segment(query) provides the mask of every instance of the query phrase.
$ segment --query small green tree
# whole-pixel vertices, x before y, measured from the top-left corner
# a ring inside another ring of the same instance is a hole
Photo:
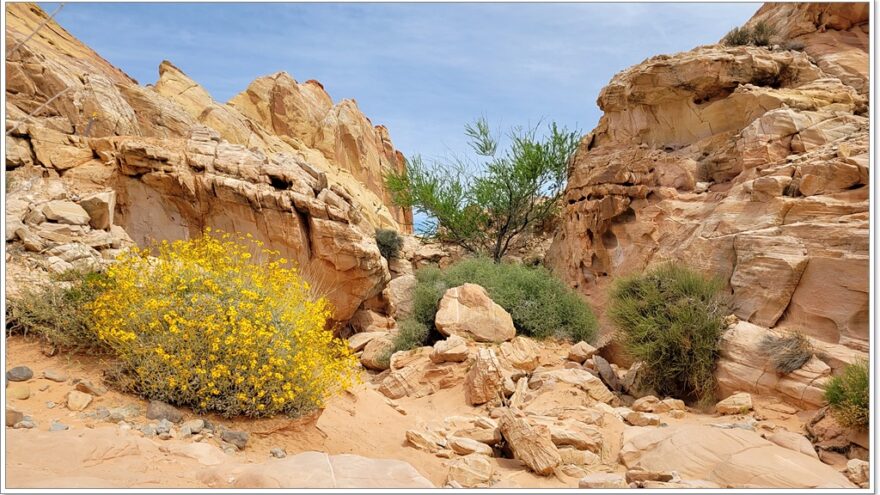
[[[548,135],[543,138],[537,136],[537,127],[527,130],[516,128],[509,132],[510,146],[506,151],[499,151],[499,139],[492,133],[486,120],[480,119],[464,127],[469,143],[481,163],[457,159],[445,160],[428,167],[418,155],[406,161],[405,172],[392,172],[386,176],[386,184],[396,204],[424,214],[430,218],[426,233],[444,242],[451,242],[474,254],[491,256],[495,263],[499,262],[515,238],[531,226],[541,223],[556,212],[565,186],[568,164],[577,148],[580,135],[579,131],[569,132],[553,123],[548,126]]]

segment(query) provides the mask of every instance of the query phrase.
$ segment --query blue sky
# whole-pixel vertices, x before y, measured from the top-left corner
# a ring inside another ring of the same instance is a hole
[[[168,59],[205,87],[220,102],[242,91],[254,78],[284,70],[300,81],[319,79],[334,100],[353,98],[373,123],[386,125],[396,146],[408,156],[419,153],[427,158],[466,151],[462,126],[483,114],[496,126],[532,125],[544,118],[587,132],[595,126],[601,113],[595,103],[599,91],[615,73],[656,54],[677,52],[718,41],[731,27],[743,24],[761,4],[730,3],[698,4],[640,3],[542,4],[178,4],[68,3],[56,17],[62,26],[142,84],[154,83],[160,61]],[[48,13],[58,4],[40,3]]]

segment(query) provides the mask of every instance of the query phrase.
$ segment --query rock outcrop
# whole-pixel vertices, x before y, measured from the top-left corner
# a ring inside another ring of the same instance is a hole
[[[648,471],[677,471],[682,477],[709,481],[724,487],[751,488],[852,488],[850,481],[833,468],[824,464],[814,457],[784,448],[762,438],[754,432],[736,428],[723,429],[710,426],[689,425],[656,429],[634,436],[625,442],[620,452],[620,460],[629,469],[637,468]]]
[[[384,126],[374,127],[351,100],[334,104],[317,81],[300,84],[284,73],[259,79],[228,104],[219,103],[171,63],[163,61],[156,85],[142,87],[65,31],[34,4],[8,5],[6,42],[15,48],[7,58],[8,204],[6,213],[7,241],[19,241],[32,259],[28,262],[56,272],[71,268],[72,258],[98,263],[126,245],[191,237],[207,227],[250,234],[299,264],[307,277],[328,293],[338,321],[348,320],[364,301],[378,295],[391,278],[386,261],[381,257],[373,237],[375,227],[388,227],[407,232],[411,230],[411,213],[392,207],[381,179],[386,172],[403,168],[402,156],[393,147]],[[69,245],[84,245],[86,253],[45,257],[46,251]],[[24,40],[44,21],[48,21],[31,39]]]
[[[834,370],[841,370],[848,364],[854,363],[863,357],[864,353],[839,344],[831,344],[815,339],[810,340],[816,352],[801,368],[787,374],[777,373],[767,356],[761,351],[761,342],[765,337],[776,335],[777,332],[746,322],[741,321],[727,329],[722,333],[721,354],[716,369],[716,376],[722,396],[727,396],[738,391],[776,395],[795,405],[806,407],[821,407],[825,403],[823,386],[832,375]]]
[[[555,271],[601,306],[610,280],[667,260],[680,260],[729,282],[734,312],[741,319],[766,328],[798,330],[820,341],[866,351],[868,343],[868,119],[867,115],[868,23],[866,6],[854,4],[801,4],[766,4],[749,23],[764,20],[777,30],[779,44],[772,47],[710,45],[677,54],[655,56],[614,76],[597,98],[604,113],[597,127],[584,138],[570,168],[561,225],[546,260]]]

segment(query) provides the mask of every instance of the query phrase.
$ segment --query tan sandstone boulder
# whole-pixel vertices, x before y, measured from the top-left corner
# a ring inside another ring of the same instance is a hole
[[[440,302],[435,318],[435,325],[442,335],[457,335],[480,342],[502,342],[512,339],[516,333],[511,316],[503,308],[492,301],[485,289],[478,285],[468,283],[447,290]]]
[[[509,410],[505,410],[499,421],[501,432],[511,449],[515,458],[521,461],[531,470],[537,474],[546,476],[553,473],[554,469],[562,462],[559,452],[552,441],[549,429],[544,425],[530,426],[524,419],[515,417]]]

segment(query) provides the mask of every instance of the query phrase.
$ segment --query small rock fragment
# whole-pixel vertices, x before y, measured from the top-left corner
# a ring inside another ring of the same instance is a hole
[[[240,450],[244,450],[248,442],[249,438],[249,433],[244,431],[230,430],[224,428],[221,435],[222,440],[229,443],[233,445]]]
[[[15,425],[15,424],[24,420],[24,414],[21,412],[7,407],[5,417],[5,424],[7,427],[11,427]]]
[[[478,454],[490,456],[493,456],[493,450],[487,444],[468,438],[454,436],[447,439],[449,447],[455,452],[461,455]]]
[[[172,406],[164,402],[154,400],[150,402],[146,412],[146,417],[149,419],[157,419],[155,420],[166,419],[174,423],[180,423],[183,419],[183,414],[178,410]]]
[[[7,397],[18,400],[27,400],[31,396],[31,392],[29,386],[24,383],[14,383],[8,386],[6,390]]]
[[[56,369],[47,369],[43,371],[43,378],[55,382],[59,382],[59,383],[67,381],[68,377],[67,373]]]
[[[61,431],[68,430],[69,428],[70,427],[56,420],[53,420],[49,429],[49,431]]]
[[[447,477],[447,483],[452,486],[460,486],[464,488],[472,488],[480,486],[490,481],[494,473],[494,466],[492,462],[484,456],[478,455],[469,455],[464,457],[457,459],[450,464],[449,471]]]
[[[749,393],[741,392],[730,396],[717,403],[715,407],[716,412],[723,415],[744,414],[753,409],[751,396]]]
[[[81,411],[87,408],[93,399],[92,395],[75,390],[68,392],[67,399],[67,408],[73,411]]]
[[[6,380],[13,382],[21,382],[29,380],[33,377],[33,372],[29,367],[25,366],[17,366],[12,368],[6,372]]]
[[[858,485],[868,482],[870,475],[870,464],[864,460],[856,459],[850,459],[846,465],[846,476],[854,483]]]
[[[631,411],[624,416],[624,420],[628,423],[634,426],[652,426],[660,424],[660,418],[657,414],[635,411]]]
[[[431,361],[435,363],[452,362],[463,362],[468,358],[469,352],[467,342],[464,338],[457,335],[452,335],[444,340],[437,341],[434,345],[430,357]]]
[[[622,488],[628,488],[628,484],[622,475],[614,473],[592,473],[580,479],[578,485],[579,488],[595,489]]]
[[[572,345],[568,352],[567,359],[581,364],[597,353],[597,349],[583,341],[581,341],[573,345]]]
[[[101,386],[94,385],[91,381],[87,380],[78,380],[75,387],[76,390],[82,392],[90,394],[96,396],[100,396],[104,395],[107,391],[107,389]]]

